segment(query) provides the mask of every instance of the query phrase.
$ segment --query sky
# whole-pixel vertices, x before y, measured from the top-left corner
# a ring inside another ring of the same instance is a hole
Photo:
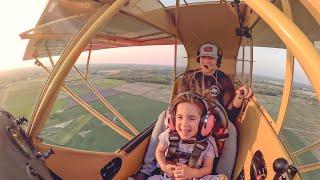
[[[2,58],[0,61],[0,71],[4,71],[20,67],[33,66],[33,61],[23,62],[22,59],[28,41],[20,39],[19,34],[34,27],[36,24],[48,0],[37,1],[35,0],[25,0],[19,2],[18,6],[16,1],[5,1],[5,4],[0,12],[1,21],[3,25],[0,30],[2,43],[0,44]],[[151,60],[157,64],[172,64],[173,54],[173,46],[156,46],[154,47],[143,47],[127,48],[109,49],[111,50],[93,52],[92,54],[103,54],[104,56],[109,58],[107,62],[119,62],[120,59],[124,63],[129,63],[133,61],[138,62],[141,64],[149,64]],[[259,74],[282,78],[284,77],[285,61],[285,50],[269,48],[270,49],[260,48],[254,48],[254,58],[256,61],[254,64],[254,73]],[[295,68],[296,72],[295,76],[295,80],[300,82],[307,81],[305,76],[298,64]]]
[[[20,39],[19,34],[34,27],[44,8],[48,0],[23,0],[21,1],[4,1],[2,5],[0,12],[0,21],[2,25],[0,29],[1,41],[0,46],[1,52],[0,67],[0,71],[21,67],[32,64],[31,62],[27,63],[23,63],[22,60],[25,48],[27,44],[27,40]]]

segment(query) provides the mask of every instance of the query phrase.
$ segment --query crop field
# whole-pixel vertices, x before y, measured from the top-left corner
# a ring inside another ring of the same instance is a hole
[[[113,151],[119,148],[127,142],[127,140],[121,137],[116,133],[97,119],[90,115],[80,106],[76,106],[62,111],[51,114],[50,118],[47,122],[41,134],[41,136],[45,142],[57,145],[78,149],[97,151]],[[107,98],[112,105],[139,131],[144,129],[156,120],[159,114],[166,109],[167,104],[162,102],[151,99],[141,96],[133,95],[125,93],[119,93],[121,94],[114,95]],[[98,101],[91,102],[91,106],[92,106],[111,120],[118,125],[129,132],[129,130],[110,112]],[[109,143],[111,142],[118,142],[116,143]]]
[[[2,89],[3,95],[1,92],[2,96],[2,107],[8,111],[13,113],[16,117],[27,116],[25,117],[30,118],[33,108],[34,107],[40,93],[42,87],[44,83],[44,78],[39,78],[31,79],[29,80],[16,82],[8,84],[4,89]]]
[[[136,128],[140,132],[156,120],[159,114],[166,109],[171,93],[171,83],[170,78],[172,71],[166,67],[154,66],[119,65],[105,66],[96,65],[91,67],[94,71],[88,75],[89,80],[108,101],[129,121],[133,124]],[[109,152],[116,151],[128,141],[119,135],[93,116],[80,106],[67,94],[61,91],[40,135],[44,140],[45,143],[77,149],[96,151]],[[297,150],[320,140],[320,104],[314,96],[310,87],[300,85],[295,87],[290,99],[290,101],[286,115],[286,120],[280,133],[280,137],[284,143],[289,152],[293,152]],[[36,71],[32,71],[33,76],[26,76],[24,73],[12,79],[0,79],[0,107],[8,111],[17,117],[25,116],[30,119],[31,114],[38,99],[42,87],[45,82],[46,76]],[[282,93],[282,81],[264,77],[254,78],[253,85],[254,93],[257,98],[259,103],[265,108],[273,119],[277,119]],[[93,107],[113,122],[127,131],[130,132],[111,112],[107,110],[81,79],[73,72],[68,77],[65,85]],[[320,158],[320,147],[312,151],[302,154],[294,159],[297,165],[318,161]],[[320,179],[320,170],[302,174],[303,179]]]
[[[294,89],[291,96],[287,110],[284,123],[280,132],[280,137],[285,146],[289,152],[293,152],[312,144],[320,140],[320,103],[316,101],[312,92],[308,91],[303,91],[298,89]],[[282,88],[279,83],[272,85],[274,84],[267,83],[265,86],[264,80],[260,80],[260,83],[256,83],[256,86],[254,86],[255,94],[259,102],[268,112],[273,119],[277,119],[278,114],[280,105]],[[301,165],[309,163],[318,162],[320,158],[320,146],[311,151],[302,154],[294,158],[296,165]],[[301,173],[302,178],[307,180],[320,179],[320,170],[318,170],[305,173]],[[258,95],[256,92],[261,92]]]

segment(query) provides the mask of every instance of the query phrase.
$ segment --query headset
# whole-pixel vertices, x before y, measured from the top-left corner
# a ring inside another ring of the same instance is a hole
[[[214,115],[210,113],[209,106],[205,98],[201,97],[201,96],[189,91],[188,92],[184,92],[177,95],[175,99],[185,95],[190,96],[190,98],[195,98],[199,100],[205,105],[206,111],[206,112],[202,114],[199,125],[198,130],[197,136],[197,140],[201,140],[209,136],[213,128],[215,123],[215,119]],[[179,103],[172,103],[174,104],[170,104],[166,113],[165,121],[168,126],[169,126],[170,131],[176,131],[175,124],[175,117],[174,110],[178,104]]]
[[[223,56],[223,52],[220,47],[215,44],[211,43],[209,43],[217,47],[218,49],[218,53],[217,64],[216,64],[218,68],[220,68],[222,63]],[[198,48],[196,52],[196,60],[199,64],[200,60],[200,57],[198,57],[200,54],[200,48]],[[204,44],[209,44],[207,43],[206,43]]]

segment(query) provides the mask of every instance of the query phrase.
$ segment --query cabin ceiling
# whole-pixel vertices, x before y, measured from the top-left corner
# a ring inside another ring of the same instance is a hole
[[[114,17],[110,23],[101,29],[86,50],[91,46],[93,50],[128,46],[174,44],[173,36],[178,36],[174,21],[175,17],[175,7],[170,7],[165,9],[157,0],[141,0],[134,5],[135,1],[130,1],[131,4],[123,9],[119,14]],[[24,39],[30,39],[23,58],[26,60],[36,57],[47,57],[46,46],[53,56],[61,55],[74,36],[84,25],[98,8],[104,3],[111,3],[115,1],[111,0],[99,1],[77,0],[50,0],[39,20],[35,29],[31,31],[27,31],[19,35]],[[179,7],[179,24],[178,31],[189,56],[193,59],[197,47],[201,44],[209,41],[214,42],[224,50],[225,57],[235,59],[240,41],[240,38],[235,36],[235,28],[239,26],[238,19],[225,4],[216,2],[202,4],[195,4]],[[308,37],[312,41],[320,41],[319,26],[315,20],[298,0],[290,0],[292,8],[294,21],[298,26]],[[285,48],[284,45],[274,32],[267,26],[263,20],[259,20],[253,28],[254,45],[266,47]],[[275,3],[281,10],[281,0],[276,0]],[[242,13],[246,6],[243,3],[241,7]]]
[[[291,10],[292,8],[293,19],[295,23],[305,34],[312,42],[316,41],[320,41],[320,27],[318,23],[316,21],[300,2],[299,0],[290,0]],[[267,47],[282,48],[286,48],[284,44],[280,39],[265,22],[261,19],[260,19],[254,27],[253,30],[253,40],[254,46]],[[277,0],[273,3],[281,10],[282,10],[281,0]]]

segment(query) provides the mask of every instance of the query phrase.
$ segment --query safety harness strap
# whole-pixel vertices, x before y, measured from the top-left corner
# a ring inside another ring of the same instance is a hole
[[[170,131],[169,136],[169,144],[168,151],[166,157],[166,161],[175,164],[179,162],[179,158],[185,159],[189,159],[188,162],[188,166],[192,168],[194,168],[199,159],[201,154],[206,148],[208,144],[206,140],[204,141],[199,142],[195,141],[191,144],[195,144],[194,148],[191,154],[187,154],[183,152],[180,152],[178,148],[179,148],[180,137],[176,131]]]
[[[179,145],[180,138],[177,132],[175,131],[170,131],[169,136],[169,143],[168,152],[166,157],[166,161],[168,161],[175,164],[178,162],[179,158],[177,154],[178,145]]]
[[[196,164],[198,161],[202,152],[206,149],[207,145],[208,144],[206,140],[205,141],[199,142],[197,142],[191,154],[190,158],[188,162],[188,166],[192,168],[195,168]]]

